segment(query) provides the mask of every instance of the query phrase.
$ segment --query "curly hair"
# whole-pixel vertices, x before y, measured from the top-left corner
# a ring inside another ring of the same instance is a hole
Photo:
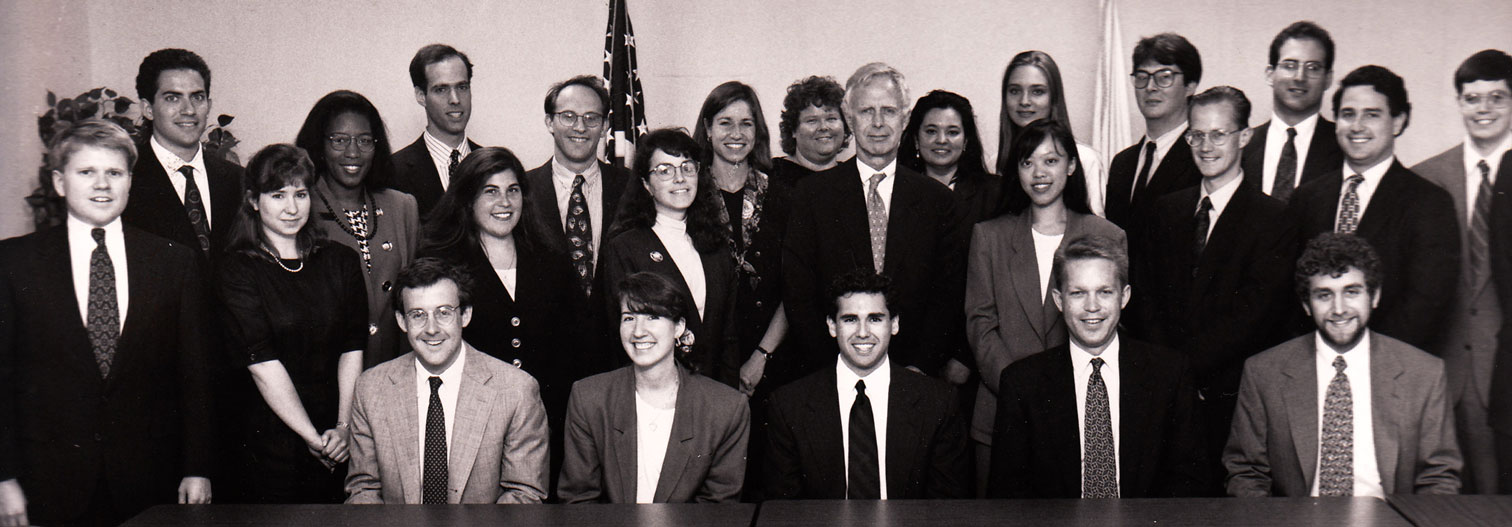
[[[702,148],[682,129],[662,128],[644,135],[636,143],[633,170],[642,185],[629,185],[625,191],[617,218],[604,239],[609,241],[621,233],[642,228],[651,228],[655,221],[656,213],[654,202],[645,187],[649,183],[651,168],[650,160],[655,151],[696,161],[702,157]],[[730,241],[728,228],[721,222],[720,209],[724,204],[708,171],[700,169],[697,179],[697,187],[694,201],[687,212],[687,231],[696,250],[703,253],[727,248]]]
[[[522,196],[530,196],[529,188],[522,163],[510,150],[500,147],[485,147],[472,152],[461,161],[455,178],[423,223],[423,235],[418,254],[446,254],[458,251],[480,251],[478,228],[474,218],[474,205],[490,177],[501,172],[512,172],[519,184]],[[538,226],[532,224],[524,209],[529,205],[522,202],[522,207],[514,212],[519,220],[511,234],[519,248],[530,250],[541,246],[536,236]]]
[[[796,155],[796,139],[794,135],[799,123],[800,114],[807,108],[833,109],[842,114],[841,122],[845,134],[839,149],[844,150],[849,144],[851,133],[848,122],[843,118],[845,89],[831,76],[810,76],[788,86],[779,123],[781,150],[789,156]]]
[[[1351,268],[1360,270],[1364,274],[1367,288],[1372,294],[1379,290],[1381,282],[1380,262],[1377,253],[1366,239],[1352,234],[1325,232],[1310,240],[1297,262],[1294,276],[1296,291],[1300,300],[1304,303],[1308,300],[1312,277],[1326,275],[1332,277],[1337,277],[1347,273]]]
[[[896,296],[892,281],[888,276],[877,273],[867,267],[857,267],[836,276],[828,286],[826,296],[829,300],[829,309],[827,317],[834,318],[839,312],[839,303],[841,298],[855,293],[881,294],[889,313],[898,313],[893,300]]]

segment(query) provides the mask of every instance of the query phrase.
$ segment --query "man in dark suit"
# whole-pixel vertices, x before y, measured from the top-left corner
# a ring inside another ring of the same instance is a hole
[[[1121,312],[1129,300],[1128,257],[1116,240],[1093,235],[1066,241],[1054,256],[1051,297],[1064,315],[1070,345],[1061,345],[1010,364],[1000,378],[988,494],[992,498],[1118,498],[1195,496],[1201,491],[1204,448],[1194,406],[1196,399],[1185,360],[1174,352],[1120,335],[1117,328]]]
[[[803,179],[795,189],[783,255],[784,300],[797,355],[793,371],[808,373],[827,365],[833,349],[820,322],[824,317],[824,286],[850,269],[869,269],[889,277],[896,286],[898,314],[905,321],[893,358],[900,366],[913,368],[930,375],[937,374],[960,342],[964,327],[963,305],[966,244],[969,228],[950,189],[899,164],[896,156],[910,107],[904,76],[883,63],[863,65],[847,82],[844,108],[857,143],[856,157],[813,177]]]
[[[964,423],[952,388],[945,383],[892,363],[889,352],[900,325],[888,278],[863,267],[837,275],[830,288],[830,310],[825,319],[830,335],[837,341],[840,354],[834,364],[778,389],[770,398],[767,461],[764,466],[767,499],[962,499],[971,497],[971,465]]]
[[[1266,78],[1272,89],[1273,116],[1268,122],[1255,128],[1252,139],[1244,149],[1243,164],[1245,184],[1258,188],[1264,193],[1285,203],[1297,186],[1314,180],[1342,164],[1343,156],[1335,137],[1335,124],[1320,117],[1323,96],[1331,82],[1334,57],[1334,43],[1326,30],[1309,21],[1299,21],[1282,30],[1271,42]]]
[[[426,109],[427,127],[419,138],[393,155],[396,181],[392,182],[395,189],[411,194],[415,198],[422,221],[448,188],[461,159],[480,146],[466,137],[466,127],[469,122],[472,104],[470,88],[474,67],[465,54],[448,45],[432,44],[419,49],[408,67],[417,103]]]
[[[1382,295],[1384,270],[1369,243],[1354,234],[1326,233],[1311,241],[1296,265],[1295,288],[1316,329],[1246,360],[1238,405],[1223,458],[1228,473],[1227,494],[1242,497],[1285,496],[1370,496],[1381,498],[1390,494],[1456,494],[1460,486],[1461,457],[1455,441],[1442,361],[1408,344],[1367,328]]]
[[[1394,156],[1394,140],[1408,125],[1411,108],[1402,78],[1384,68],[1372,65],[1358,68],[1344,78],[1332,99],[1338,126],[1335,134],[1347,160],[1342,167],[1296,190],[1288,206],[1288,215],[1298,222],[1299,240],[1304,242],[1323,232],[1356,233],[1370,243],[1381,259],[1383,281],[1382,298],[1370,328],[1422,349],[1433,349],[1433,343],[1442,335],[1458,282],[1461,244],[1452,200],[1448,193],[1405,168]]]
[[[1200,176],[1193,162],[1189,146],[1180,139],[1186,128],[1188,98],[1195,94],[1202,72],[1201,58],[1195,47],[1182,36],[1170,32],[1139,40],[1134,51],[1132,81],[1139,110],[1144,118],[1146,134],[1139,142],[1116,154],[1110,164],[1105,210],[1108,219],[1133,235],[1147,213],[1145,209],[1160,196],[1196,185]]]
[[[1192,367],[1203,415],[1211,472],[1221,474],[1217,460],[1227,435],[1245,359],[1290,337],[1283,332],[1295,308],[1288,294],[1295,249],[1294,223],[1285,216],[1285,205],[1244,183],[1239,161],[1246,143],[1254,137],[1247,124],[1251,106],[1244,94],[1235,88],[1220,85],[1192,98],[1186,135],[1203,178],[1200,185],[1165,196],[1155,203],[1143,246],[1136,251],[1134,285],[1142,294],[1135,298],[1130,329],[1145,340],[1183,352]]]
[[[68,205],[66,224],[0,242],[0,524],[115,525],[153,505],[168,503],[207,503],[211,500],[210,351],[203,286],[196,257],[199,245],[184,246],[119,222],[127,203],[136,150],[126,132],[113,123],[92,119],[73,124],[54,139],[48,157],[53,163],[52,184]]]
[[[201,138],[211,118],[211,73],[205,61],[195,53],[181,49],[162,49],[149,54],[140,64],[136,84],[144,118],[148,121],[149,139],[137,146],[139,156],[132,170],[134,180],[122,220],[132,226],[196,250],[201,269],[205,271],[222,252],[241,201],[241,167],[221,158],[208,156],[201,145]]]

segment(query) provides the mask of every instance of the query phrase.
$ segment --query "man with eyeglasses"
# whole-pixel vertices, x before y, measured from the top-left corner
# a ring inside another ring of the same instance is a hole
[[[1110,164],[1105,210],[1108,219],[1124,229],[1134,241],[1147,214],[1146,208],[1160,196],[1196,185],[1200,177],[1187,144],[1181,139],[1186,127],[1188,99],[1195,93],[1202,74],[1201,58],[1196,48],[1182,36],[1171,32],[1141,39],[1134,49],[1132,82],[1139,111],[1144,117],[1146,132],[1139,142],[1118,153]]]
[[[1497,335],[1503,321],[1503,311],[1494,286],[1498,278],[1488,254],[1494,232],[1491,221],[1493,208],[1510,206],[1495,203],[1493,196],[1505,193],[1512,181],[1497,175],[1508,166],[1503,163],[1512,145],[1512,57],[1501,50],[1488,49],[1472,55],[1459,66],[1454,76],[1460,112],[1467,133],[1463,142],[1417,165],[1412,170],[1447,191],[1454,201],[1457,221],[1464,245],[1456,296],[1443,340],[1432,351],[1444,359],[1448,377],[1449,393],[1456,420],[1456,432],[1466,461],[1463,493],[1498,493],[1498,463],[1488,411],[1495,397],[1492,390],[1497,351]],[[1512,391],[1512,377],[1508,377],[1501,392]],[[1506,442],[1512,448],[1512,428],[1506,429]],[[1512,418],[1502,419],[1503,427],[1512,427]],[[1512,399],[1503,399],[1502,408]],[[1500,488],[1512,490],[1512,484]]]
[[[1143,340],[1182,351],[1191,367],[1198,396],[1210,464],[1201,467],[1214,482],[1222,479],[1221,450],[1227,439],[1244,360],[1290,337],[1283,329],[1292,311],[1287,291],[1297,245],[1293,223],[1285,215],[1285,204],[1244,183],[1240,161],[1246,144],[1255,136],[1248,126],[1251,104],[1241,90],[1219,85],[1193,97],[1188,110],[1190,124],[1184,135],[1202,177],[1200,185],[1163,196],[1152,206],[1148,230],[1134,254],[1135,289],[1142,292],[1132,301],[1129,328]]]
[[[536,380],[522,370],[483,353],[462,340],[463,329],[471,321],[470,278],[462,269],[434,258],[419,258],[398,275],[392,292],[395,315],[414,351],[369,369],[357,381],[351,414],[351,462],[346,485],[348,504],[452,504],[539,503],[545,498],[548,473],[548,423]]]
[[[425,108],[427,123],[422,135],[415,142],[393,154],[396,175],[395,188],[412,195],[416,199],[419,215],[423,219],[439,200],[449,186],[462,159],[481,146],[467,138],[466,127],[469,121],[472,105],[470,88],[473,75],[473,65],[465,54],[448,45],[432,44],[419,49],[408,66],[416,103]]]
[[[1285,202],[1297,186],[1314,180],[1343,163],[1343,155],[1335,139],[1335,124],[1320,116],[1323,97],[1332,80],[1335,45],[1328,32],[1311,21],[1300,21],[1292,24],[1276,35],[1271,44],[1265,78],[1272,89],[1273,115],[1268,122],[1255,128],[1254,139],[1245,147],[1243,164],[1246,184],[1258,187],[1262,192]]]

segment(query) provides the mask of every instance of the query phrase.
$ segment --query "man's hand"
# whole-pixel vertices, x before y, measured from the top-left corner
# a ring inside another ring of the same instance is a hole
[[[944,366],[942,372],[945,379],[950,383],[957,386],[965,384],[969,379],[972,371],[963,364],[955,359],[950,359]]]
[[[26,499],[17,478],[4,481],[0,481],[0,526],[24,526],[29,524],[26,512]]]
[[[347,431],[340,428],[335,428],[325,431],[322,435],[325,444],[321,454],[337,464],[346,462],[349,456],[348,445],[348,435]]]
[[[212,489],[210,479],[203,477],[189,476],[182,479],[178,489],[178,504],[210,504],[212,497]]]

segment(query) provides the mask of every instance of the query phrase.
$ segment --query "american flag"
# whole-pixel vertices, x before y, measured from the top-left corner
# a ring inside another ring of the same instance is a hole
[[[606,148],[606,155],[611,163],[625,168],[633,156],[634,142],[640,135],[648,132],[647,122],[644,113],[644,97],[637,67],[635,38],[626,6],[627,0],[610,0],[604,55],[604,77],[610,96],[607,120],[610,127],[610,134]]]

